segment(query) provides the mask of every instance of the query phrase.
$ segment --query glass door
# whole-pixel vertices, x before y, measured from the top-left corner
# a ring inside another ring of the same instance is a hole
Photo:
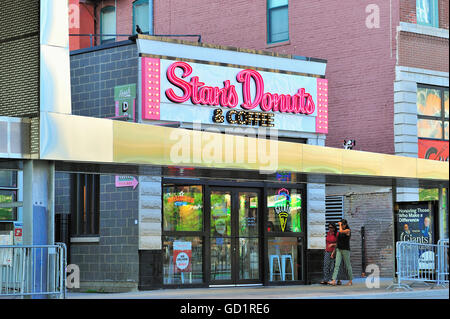
[[[260,282],[260,249],[261,245],[260,234],[260,216],[259,212],[260,200],[259,190],[255,189],[212,188],[210,192],[210,282],[213,284],[229,284],[252,283]]]

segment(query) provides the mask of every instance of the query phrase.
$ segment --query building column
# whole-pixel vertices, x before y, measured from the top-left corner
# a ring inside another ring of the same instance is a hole
[[[24,226],[23,235],[23,245],[45,245],[54,244],[54,195],[55,167],[54,162],[32,160],[24,161],[23,170],[23,222]]]
[[[54,162],[32,160],[24,161],[23,170],[23,245],[49,245],[54,244],[54,228],[55,224],[54,205],[54,195],[55,167]],[[53,276],[47,277],[47,275],[53,273],[56,266],[53,259],[47,259],[47,253],[50,254],[50,250],[39,248],[33,248],[33,268],[31,276],[36,279],[32,281],[34,292],[46,292],[48,287],[53,287]],[[49,295],[33,295],[33,298],[42,299],[47,298]]]

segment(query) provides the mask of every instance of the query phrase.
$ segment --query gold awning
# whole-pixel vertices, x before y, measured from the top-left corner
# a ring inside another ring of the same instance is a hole
[[[211,169],[225,169],[255,171],[273,170],[304,174],[322,174],[328,176],[348,176],[370,178],[396,178],[426,181],[440,181],[449,183],[449,163],[431,160],[352,150],[334,148],[232,135],[159,126],[53,113],[41,113],[41,159],[58,161],[121,164],[152,165],[163,167],[178,166]]]

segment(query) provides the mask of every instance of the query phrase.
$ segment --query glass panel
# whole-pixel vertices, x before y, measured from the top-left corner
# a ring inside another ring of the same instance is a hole
[[[297,238],[293,237],[277,237],[268,239],[269,274],[269,281],[280,281],[301,280],[301,264],[298,258],[298,245]]]
[[[0,208],[0,220],[16,220],[16,209],[14,208]],[[15,201],[16,197],[16,191],[12,191],[0,190],[0,203],[11,203]]]
[[[116,17],[115,8],[113,7],[106,7],[102,9],[101,14],[101,33],[104,34],[116,34]],[[115,36],[102,36],[101,39],[102,41],[111,40],[115,39]]]
[[[1,171],[0,169],[0,187],[9,187],[13,188],[17,187],[17,172],[15,171],[6,171],[8,170]]]
[[[428,201],[439,200],[439,189],[425,189],[419,188],[419,201]]]
[[[163,191],[163,226],[165,231],[201,231],[203,223],[202,215],[203,209],[203,199],[202,186],[164,186]]]
[[[239,279],[259,279],[259,246],[257,238],[239,238]]]
[[[210,201],[211,199],[211,237],[224,236],[231,236],[231,192],[212,191]]]
[[[448,118],[449,118],[449,90],[445,90],[444,93],[444,103],[445,117]]]
[[[284,188],[279,189],[272,189],[268,190],[267,207],[268,205],[268,232],[301,232],[301,214],[302,212],[301,193],[295,189],[288,190]]]
[[[149,32],[149,6],[148,2],[144,3],[135,5],[134,10],[135,8],[135,25],[139,25],[139,26],[142,31],[142,32],[147,33]],[[136,26],[133,26],[133,30],[135,30]]]
[[[442,122],[440,121],[432,120],[418,119],[417,125],[418,127],[418,137],[422,137],[431,138],[441,139],[443,138],[442,131]]]
[[[232,256],[231,249],[231,238],[215,237],[217,238],[211,238],[211,280],[231,280],[231,260]]]
[[[416,9],[417,23],[419,24],[423,24],[430,25],[432,22],[432,5],[431,0],[416,0]]]
[[[201,237],[163,237],[163,280],[164,284],[188,284],[203,283],[203,272],[202,268],[203,260],[203,245]]]
[[[441,91],[436,89],[418,87],[417,92],[417,109],[418,115],[423,115],[440,117],[442,109],[441,98]]]
[[[446,121],[444,123],[444,139],[449,140],[449,123],[450,122]]]
[[[250,237],[258,236],[258,218],[257,214],[258,210],[258,193],[246,193],[239,193],[239,236],[246,236]]]
[[[269,0],[268,3],[268,8],[273,8],[281,6],[287,6],[288,4],[288,0]]]
[[[282,8],[271,9],[269,12],[269,42],[277,42],[284,41],[289,39],[289,30],[288,11],[288,7],[280,7]]]

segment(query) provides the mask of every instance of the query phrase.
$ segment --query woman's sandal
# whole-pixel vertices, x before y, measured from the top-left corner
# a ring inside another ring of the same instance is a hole
[[[333,286],[336,286],[336,283],[332,283],[331,281],[326,284]]]
[[[321,282],[320,283],[320,284],[325,285],[329,284],[327,283],[329,282],[323,281]]]

